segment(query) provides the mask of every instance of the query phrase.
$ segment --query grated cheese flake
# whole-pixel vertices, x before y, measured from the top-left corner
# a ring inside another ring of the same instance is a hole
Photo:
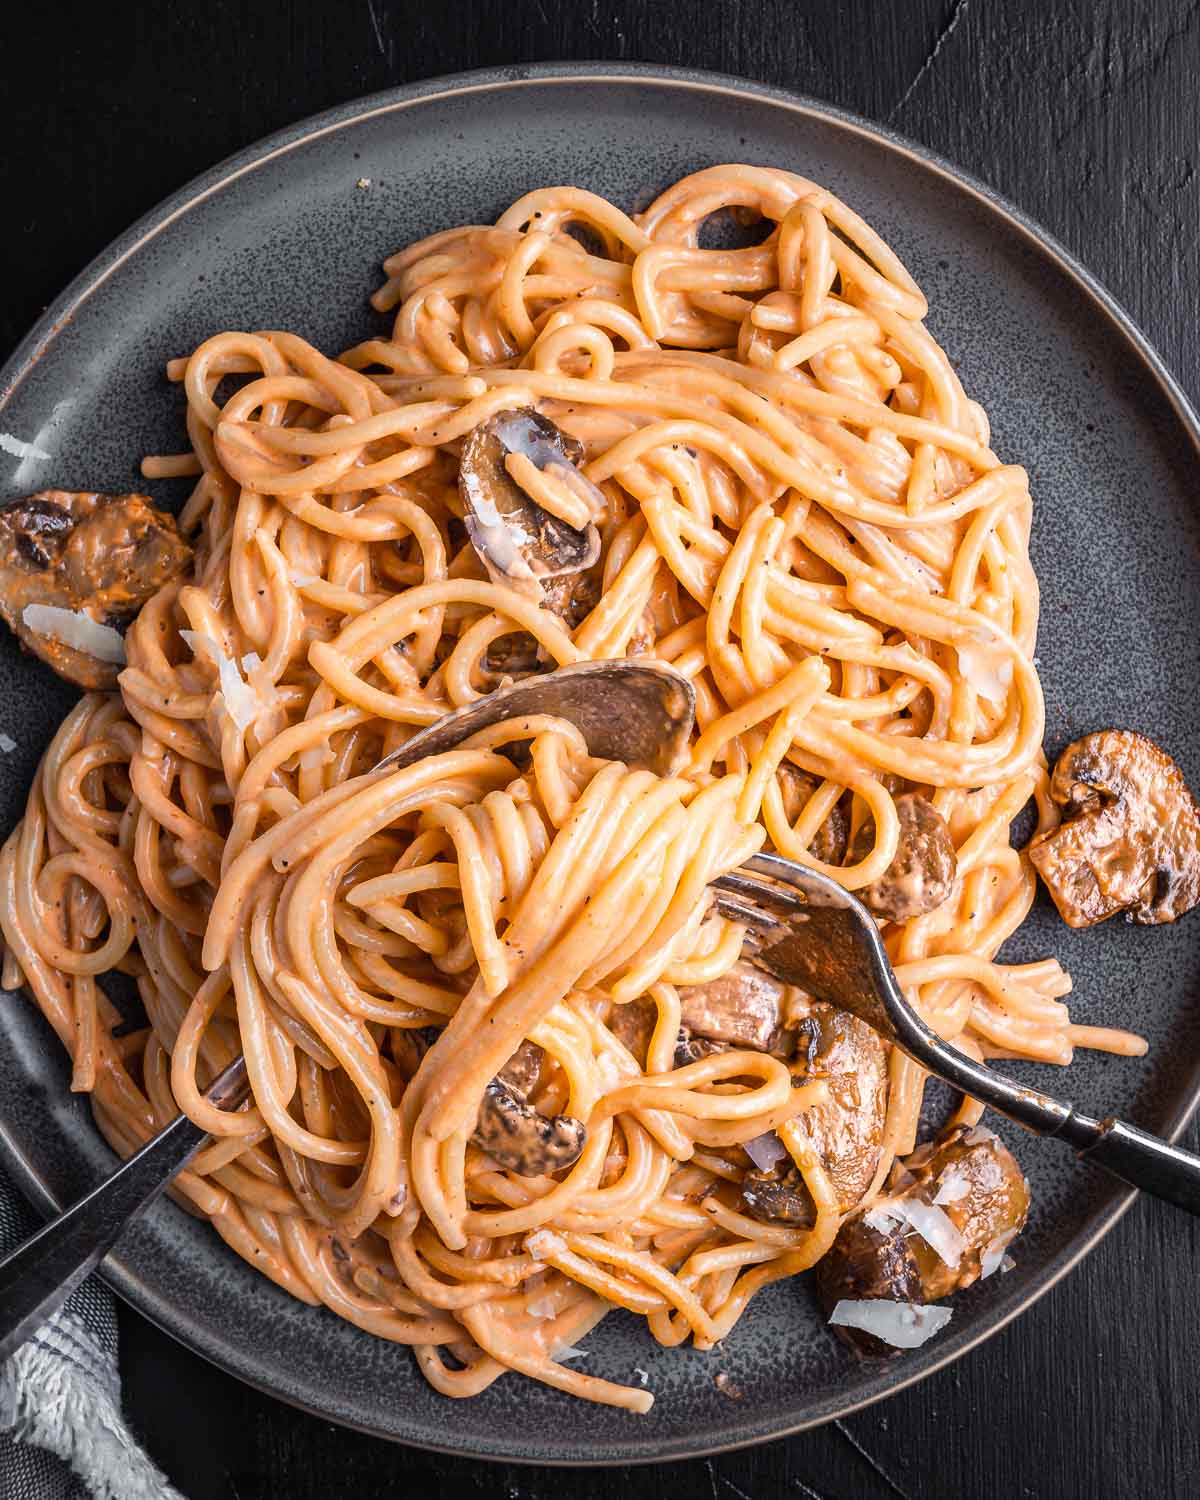
[[[949,1323],[953,1310],[937,1305],[914,1304],[883,1299],[856,1301],[843,1299],[837,1303],[829,1319],[831,1325],[856,1328],[898,1348],[919,1348]]]
[[[126,659],[124,638],[113,627],[100,623],[86,613],[69,610],[56,606],[33,603],[25,606],[22,615],[23,623],[35,633],[48,636],[74,649],[104,662],[123,665]]]

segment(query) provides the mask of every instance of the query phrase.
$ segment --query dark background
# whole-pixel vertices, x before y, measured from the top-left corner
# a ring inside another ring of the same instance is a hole
[[[961,164],[1045,224],[1131,310],[1194,401],[1200,401],[1197,330],[1200,276],[1200,4],[1192,0],[442,0],[274,0],[270,5],[208,0],[204,4],[12,6],[0,28],[6,123],[0,166],[5,297],[0,302],[0,358],[6,355],[49,300],[118,232],[193,175],[266,133],[328,106],[397,83],[474,67],[559,59],[659,61],[721,70],[797,89],[884,122]],[[788,1495],[815,1500],[1167,1497],[1200,1495],[1200,1227],[1159,1203],[1141,1201],[1065,1283],[967,1359],[865,1413],[781,1443],[664,1469],[541,1471],[440,1458],[346,1432],[278,1404],[206,1365],[123,1307],[123,1380],[131,1422],[188,1500],[456,1497],[729,1500]]]

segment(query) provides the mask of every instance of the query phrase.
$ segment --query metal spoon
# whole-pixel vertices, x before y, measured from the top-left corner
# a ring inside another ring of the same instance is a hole
[[[417,734],[380,764],[376,771],[395,771],[428,756],[452,750],[477,731],[525,715],[554,715],[571,720],[580,729],[593,755],[640,765],[665,776],[683,759],[694,719],[694,692],[688,679],[653,663],[619,661],[579,664],[516,683],[451,714]],[[209,1137],[182,1113],[98,1186],[0,1261],[0,1364],[55,1311],[110,1250],[124,1229],[194,1157]],[[238,1109],[250,1091],[243,1058],[237,1057],[206,1090],[206,1100],[222,1109]]]
[[[1200,1215],[1200,1158],[1110,1116],[1100,1122],[1037,1090],[1023,1087],[958,1052],[928,1027],[905,998],[893,972],[875,921],[865,906],[833,880],[776,855],[755,855],[741,871],[714,880],[719,911],[747,925],[747,946],[755,962],[778,977],[859,1016],[931,1073],[1038,1134],[1058,1138],[1123,1181]],[[393,770],[453,748],[478,730],[526,714],[554,713],[577,724],[593,754],[644,765],[662,775],[676,769],[688,742],[695,710],[692,685],[671,670],[648,663],[585,663],[522,681],[449,716],[415,736],[379,766]],[[0,1361],[24,1341],[104,1257],[123,1229],[194,1156],[207,1136],[182,1115],[87,1196],[0,1262]],[[240,1057],[214,1083],[206,1096],[221,1108],[237,1108],[249,1091]]]

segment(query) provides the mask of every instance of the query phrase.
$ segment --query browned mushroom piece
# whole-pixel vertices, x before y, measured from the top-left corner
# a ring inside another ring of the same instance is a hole
[[[436,1043],[442,1028],[431,1026],[404,1029],[396,1028],[391,1031],[391,1046],[392,1058],[400,1068],[406,1079],[412,1079],[423,1061],[426,1054]]]
[[[827,1098],[797,1117],[797,1127],[813,1146],[836,1191],[839,1212],[846,1213],[860,1203],[875,1176],[881,1153],[887,1094],[887,1050],[879,1035],[862,1021],[829,1003],[810,1001],[797,1029],[799,1046],[791,1069],[796,1085],[823,1078],[828,1084]],[[809,1227],[816,1218],[811,1197],[795,1167],[789,1163],[766,1172],[750,1170],[743,1180],[743,1199],[748,1213],[762,1221]]]
[[[809,845],[809,854],[826,864],[841,865],[845,858],[848,842],[848,821],[842,799],[838,801],[823,821]],[[778,772],[785,813],[790,823],[794,824],[821,783],[819,778],[785,761],[780,766]]]
[[[766,1169],[752,1168],[745,1173],[742,1186],[743,1205],[750,1215],[761,1222],[794,1227],[811,1227],[815,1219],[813,1200],[797,1168],[789,1160]]]
[[[483,657],[482,665],[486,674],[497,681],[503,678],[518,679],[538,672],[548,667],[535,637],[527,632],[513,632],[497,638],[489,646]]]
[[[593,521],[579,530],[548,511],[520,485],[509,468],[514,456],[554,482],[566,482],[570,498],[585,500],[597,514],[604,505],[604,496],[576,467],[585,454],[581,444],[539,413],[519,410],[500,412],[468,434],[461,457],[459,479],[468,536],[491,578],[523,593],[560,618],[568,632],[576,629],[600,600],[601,582],[597,565],[601,538]],[[484,659],[485,670],[494,676],[520,677],[541,670],[547,665],[532,634],[515,631],[492,642]]]
[[[1176,763],[1153,741],[1135,731],[1113,729],[1090,734],[1067,746],[1058,759],[1049,785],[1052,798],[1065,810],[1062,825],[1030,842],[1028,853],[1064,920],[1073,927],[1088,927],[1125,910],[1135,923],[1151,925],[1171,922],[1200,902],[1200,810]]]
[[[653,1003],[643,997],[639,997],[629,1002],[613,1006],[607,1021],[608,1028],[626,1048],[640,1067],[645,1068],[647,1053],[657,1019],[657,1010]]]
[[[585,572],[560,575],[542,584],[542,606],[557,615],[569,631],[574,631],[598,604],[602,591],[599,569],[593,568]]]
[[[730,1044],[695,1035],[685,1027],[681,1027],[678,1034],[674,1055],[674,1064],[676,1068],[682,1068],[714,1054],[730,1050]]]
[[[845,1212],[859,1203],[874,1179],[882,1147],[888,1083],[888,1051],[880,1035],[860,1019],[828,1003],[813,1002],[810,1015],[800,1028],[802,1050],[792,1070],[794,1078],[804,1081],[825,1079],[829,1096],[799,1117],[798,1129],[810,1139],[834,1185],[840,1211]]]
[[[673,1063],[679,1069],[713,1054],[738,1047],[790,1056],[795,1035],[782,1027],[781,1001],[787,989],[771,976],[747,963],[739,963],[726,975],[707,984],[686,987],[680,991],[681,1013],[684,1022],[678,1030]],[[656,1007],[643,997],[612,1008],[607,1025],[643,1068],[658,1015]]]
[[[723,976],[705,983],[681,987],[679,991],[681,1025],[691,1036],[768,1053],[779,1042],[783,1024],[782,1005],[787,989],[778,979],[745,960],[739,960]]]
[[[528,1097],[540,1080],[544,1052],[540,1047],[525,1039],[496,1076],[523,1098]]]
[[[541,606],[558,616],[568,632],[574,632],[600,600],[601,592],[600,569],[595,567],[584,573],[558,576],[543,583]],[[491,643],[484,657],[484,668],[494,676],[515,678],[550,669],[553,665],[532,634],[521,631],[501,636]]]
[[[179,535],[173,517],[154,508],[147,496],[47,490],[0,506],[0,614],[25,646],[66,679],[88,689],[113,689],[120,667],[120,644],[110,629],[126,625],[155,591],[190,564],[191,550]],[[47,606],[67,614],[47,619],[37,608],[26,618],[28,606]]]
[[[586,1142],[586,1125],[569,1115],[549,1116],[540,1114],[526,1097],[539,1081],[543,1052],[527,1040],[485,1088],[471,1141],[503,1167],[521,1176],[541,1176],[567,1168],[579,1158]]]
[[[937,909],[951,894],[957,871],[956,853],[946,822],[928,799],[911,791],[894,798],[900,826],[896,855],[886,871],[871,885],[857,893],[871,911],[889,921],[903,922]],[[875,840],[874,820],[869,817],[859,829],[850,852],[850,863],[857,863],[869,855]]]
[[[600,538],[593,518],[604,510],[604,496],[576,467],[585,454],[582,445],[541,414],[525,409],[498,412],[467,435],[460,461],[459,484],[469,538],[492,578],[542,603],[546,586],[556,580],[586,572],[599,559]],[[578,529],[549,511],[518,482],[523,470],[529,484],[534,474],[589,512],[590,520]]]
[[[841,1300],[854,1303],[880,1301],[923,1306],[960,1290],[1001,1268],[1007,1249],[1026,1223],[1030,1190],[1014,1157],[989,1129],[959,1126],[921,1148],[894,1168],[887,1196],[843,1222],[836,1241],[816,1267],[817,1291],[827,1317]],[[857,1352],[870,1355],[895,1355],[896,1347],[859,1328],[841,1325],[834,1331]]]

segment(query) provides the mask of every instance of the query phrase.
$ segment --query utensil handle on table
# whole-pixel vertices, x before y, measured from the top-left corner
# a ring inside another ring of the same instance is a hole
[[[1097,1165],[1129,1184],[1196,1215],[1200,1215],[1200,1157],[1123,1121],[1110,1117],[1099,1123],[1099,1134],[1094,1144],[1078,1152],[1080,1159]]]
[[[204,1144],[208,1133],[181,1114],[88,1194],[43,1227],[0,1262],[0,1363],[21,1346],[103,1259],[125,1228],[171,1181]],[[240,1057],[221,1074],[206,1093],[206,1099],[222,1108],[236,1108],[249,1093],[244,1061]]]
[[[107,1254],[124,1228],[162,1190],[195,1153],[207,1136],[184,1115],[155,1137],[96,1188],[41,1229],[0,1262],[0,1362],[12,1353],[46,1321]]]

